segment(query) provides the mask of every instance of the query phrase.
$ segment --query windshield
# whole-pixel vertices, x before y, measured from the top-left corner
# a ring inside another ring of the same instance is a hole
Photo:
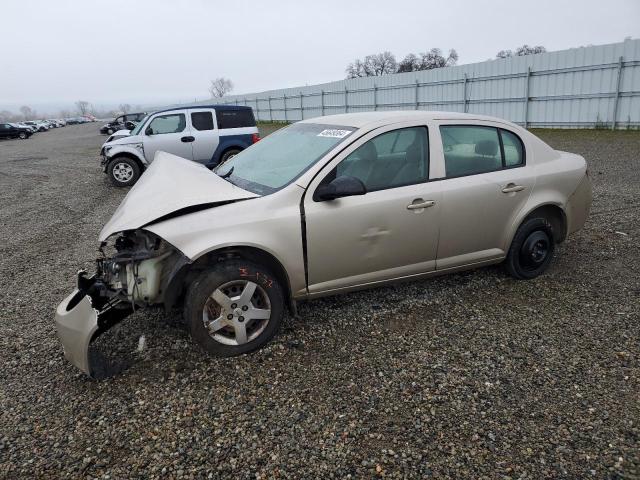
[[[351,127],[304,123],[297,123],[273,133],[244,151],[230,159],[216,169],[216,173],[242,188],[262,195],[272,193],[282,188],[297,178],[334,147],[345,140],[356,128]]]
[[[149,116],[150,115],[146,115],[135,127],[130,133],[132,136],[137,135],[138,135],[142,127],[147,120]]]

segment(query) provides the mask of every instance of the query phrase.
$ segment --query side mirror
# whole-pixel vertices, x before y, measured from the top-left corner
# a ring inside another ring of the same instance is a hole
[[[131,121],[128,121],[124,123],[125,127],[125,128],[129,130],[133,130],[135,128],[135,124]]]
[[[362,195],[367,193],[366,187],[360,179],[352,176],[344,175],[336,178],[329,183],[320,185],[316,190],[313,198],[317,201],[326,201],[349,196]]]
[[[145,129],[145,134],[149,136],[152,135],[153,135],[153,131],[151,127],[147,127],[146,131]]]

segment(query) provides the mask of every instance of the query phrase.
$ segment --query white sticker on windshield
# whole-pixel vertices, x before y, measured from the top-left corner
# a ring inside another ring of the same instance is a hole
[[[351,132],[350,130],[330,129],[325,129],[316,136],[322,137],[343,138],[350,134]]]

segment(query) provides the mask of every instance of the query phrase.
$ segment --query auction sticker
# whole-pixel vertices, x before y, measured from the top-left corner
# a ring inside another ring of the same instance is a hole
[[[325,129],[316,136],[321,137],[343,138],[352,133],[352,131],[350,130],[332,129]]]

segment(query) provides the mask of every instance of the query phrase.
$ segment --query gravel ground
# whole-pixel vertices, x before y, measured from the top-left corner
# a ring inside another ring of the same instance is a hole
[[[263,351],[233,359],[210,359],[194,347],[175,317],[159,311],[139,312],[108,333],[132,361],[129,369],[105,381],[90,381],[64,360],[53,324],[53,308],[71,291],[78,267],[92,268],[98,232],[126,192],[111,186],[98,167],[97,150],[104,138],[96,134],[97,123],[44,132],[27,141],[0,141],[0,401],[0,478],[369,478],[377,476],[392,478],[640,478],[640,447],[640,134],[636,132],[578,131],[537,131],[553,147],[579,153],[588,159],[594,184],[594,208],[585,229],[560,246],[549,273],[530,282],[515,282],[496,267],[392,287],[324,299],[300,306],[301,320],[288,320],[282,333]],[[139,335],[146,335],[146,349],[136,352]]]

